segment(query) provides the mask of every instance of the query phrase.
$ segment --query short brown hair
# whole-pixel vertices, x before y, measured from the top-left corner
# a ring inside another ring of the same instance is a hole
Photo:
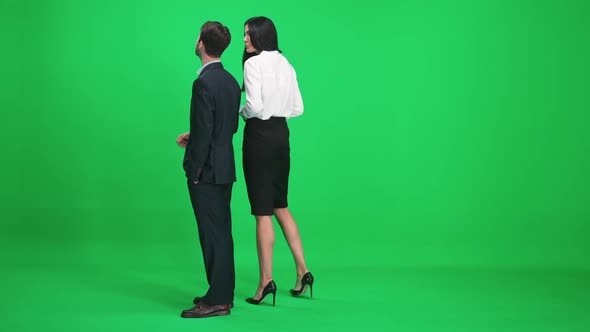
[[[231,35],[229,30],[227,27],[216,21],[207,21],[201,28],[200,39],[203,43],[205,47],[206,52],[209,56],[216,57],[221,57],[222,54],[228,46],[231,40]]]

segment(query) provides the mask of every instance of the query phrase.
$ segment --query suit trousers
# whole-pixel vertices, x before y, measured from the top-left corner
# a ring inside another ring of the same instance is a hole
[[[209,288],[203,299],[205,303],[210,305],[229,304],[233,302],[235,283],[234,248],[232,233],[232,225],[230,205],[232,189],[233,184],[219,184],[203,183],[193,184],[190,180],[188,184],[190,197],[197,223],[199,237]]]

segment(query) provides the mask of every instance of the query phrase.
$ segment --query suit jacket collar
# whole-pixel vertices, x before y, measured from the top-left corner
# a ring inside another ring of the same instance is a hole
[[[211,63],[207,64],[204,68],[202,68],[199,74],[200,75],[201,75],[209,70],[214,69],[223,69],[223,66],[221,62],[213,62],[215,63]]]

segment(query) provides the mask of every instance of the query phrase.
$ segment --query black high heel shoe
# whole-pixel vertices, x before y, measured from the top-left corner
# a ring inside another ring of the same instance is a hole
[[[266,295],[271,294],[273,295],[273,306],[275,306],[276,293],[277,289],[275,282],[272,279],[265,287],[263,290],[261,298],[257,300],[258,299],[252,298],[247,298],[246,301],[247,302],[251,304],[258,305],[263,301]]]
[[[306,286],[309,286],[310,292],[310,297],[313,297],[313,287],[314,279],[313,275],[309,272],[307,272],[302,278],[301,283],[301,287],[299,290],[295,289],[291,289],[290,292],[292,295],[297,296],[301,295],[305,289]]]

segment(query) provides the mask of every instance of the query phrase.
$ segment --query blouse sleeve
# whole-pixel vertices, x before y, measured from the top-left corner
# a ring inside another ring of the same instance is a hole
[[[256,117],[263,113],[262,94],[262,79],[260,71],[253,63],[252,61],[246,61],[244,68],[244,81],[246,96],[246,102],[240,111],[241,115],[245,118],[251,118]]]
[[[293,92],[293,106],[291,114],[288,118],[291,118],[299,116],[304,113],[303,112],[304,108],[302,99],[295,71],[293,69],[293,80],[292,85],[293,89],[292,94]]]

